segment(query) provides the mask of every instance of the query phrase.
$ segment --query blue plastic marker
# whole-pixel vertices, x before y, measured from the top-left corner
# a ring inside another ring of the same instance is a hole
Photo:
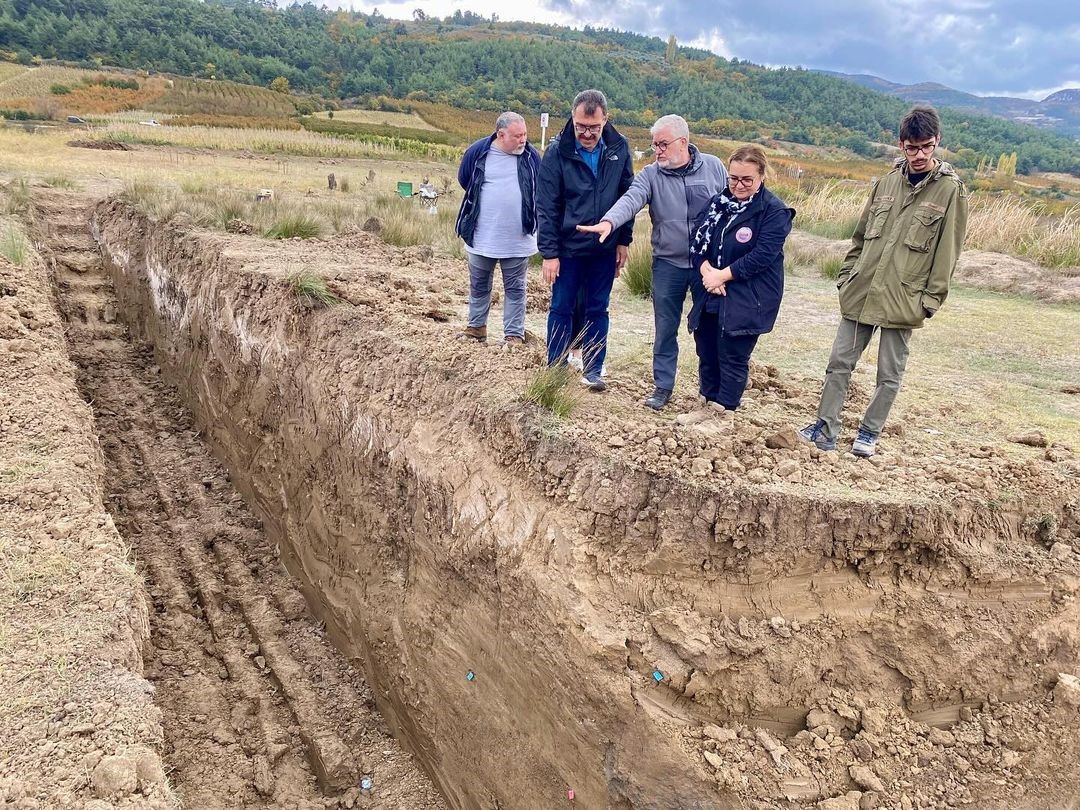
[[[366,791],[370,791],[373,786],[373,781],[371,777],[365,776],[360,779],[360,786],[361,790]]]
[[[664,676],[662,672],[657,669],[653,671],[652,675],[655,681],[659,683],[663,680]]]
[[[472,682],[475,678],[475,673],[471,670],[469,670],[466,675],[466,680]]]

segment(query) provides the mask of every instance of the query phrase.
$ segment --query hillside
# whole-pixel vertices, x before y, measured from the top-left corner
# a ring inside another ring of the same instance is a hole
[[[906,102],[840,79],[801,69],[770,69],[688,48],[669,48],[662,40],[621,32],[587,28],[582,31],[538,24],[494,22],[467,12],[443,19],[391,20],[379,15],[329,11],[309,4],[281,9],[254,0],[0,0],[0,45],[22,63],[38,58],[70,60],[91,67],[107,64],[267,86],[281,76],[291,88],[331,98],[369,102],[377,96],[444,103],[464,108],[565,114],[575,91],[597,84],[609,94],[618,122],[646,126],[659,114],[678,111],[692,121],[696,131],[739,140],[770,136],[808,144],[845,146],[863,154],[873,154],[872,142],[892,142]],[[1080,145],[1051,133],[979,115],[944,111],[947,141],[958,165],[975,167],[981,159],[1016,151],[1018,171],[1047,170],[1080,174]]]
[[[991,115],[1018,123],[1044,128],[1073,138],[1080,137],[1080,89],[1072,88],[1059,91],[1039,101],[1005,96],[980,96],[960,91],[938,83],[928,82],[909,85],[898,84],[870,74],[851,74],[822,70],[816,72],[835,77],[912,102],[923,102]]]

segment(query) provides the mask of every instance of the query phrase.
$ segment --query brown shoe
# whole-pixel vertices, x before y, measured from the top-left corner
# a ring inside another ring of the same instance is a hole
[[[464,336],[480,342],[486,341],[487,337],[487,326],[475,327],[467,326],[463,331]]]
[[[504,342],[507,345],[525,345],[525,340],[523,336],[514,335],[510,335],[505,337]]]

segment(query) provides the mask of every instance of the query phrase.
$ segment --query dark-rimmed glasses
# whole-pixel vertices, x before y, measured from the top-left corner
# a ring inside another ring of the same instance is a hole
[[[729,185],[733,187],[740,186],[751,187],[758,178],[757,176],[748,176],[744,177],[734,176],[729,176],[728,181]]]
[[[664,152],[674,143],[680,140],[687,140],[684,136],[667,141],[653,142],[651,145],[655,153]]]
[[[601,132],[603,128],[604,124],[580,124],[575,121],[573,125],[575,130],[578,134],[597,134]]]
[[[937,141],[933,141],[934,142],[919,145],[913,144],[907,144],[902,147],[905,154],[911,157],[915,157],[921,153],[929,154],[933,154],[938,144]]]

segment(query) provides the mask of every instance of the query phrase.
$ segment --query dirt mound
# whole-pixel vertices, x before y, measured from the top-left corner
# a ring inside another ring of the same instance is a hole
[[[417,249],[395,250],[362,231],[317,244],[218,236],[151,222],[117,202],[99,206],[94,220],[124,311],[179,388],[246,498],[340,644],[362,664],[393,727],[426,765],[453,806],[553,807],[572,790],[581,806],[635,808],[841,806],[1016,806],[1017,797],[1050,806],[1079,787],[1069,765],[1080,751],[1068,677],[1078,671],[1079,524],[1076,459],[1046,460],[1041,448],[964,445],[949,437],[917,442],[894,429],[874,463],[791,445],[791,415],[805,411],[818,385],[755,367],[748,411],[727,422],[697,414],[689,397],[676,402],[689,418],[641,412],[637,381],[588,400],[568,423],[556,423],[520,401],[518,393],[543,360],[539,346],[511,351],[457,341],[466,290],[459,264]],[[301,306],[287,281],[288,267],[317,268],[345,304],[319,311]]]
[[[91,140],[81,139],[77,139],[68,142],[68,146],[80,148],[110,151],[132,151],[132,146],[119,141],[104,139],[95,139]]]
[[[956,272],[956,280],[963,284],[989,290],[1026,295],[1053,303],[1080,303],[1080,268],[1052,270],[1043,268],[1032,262],[1003,254],[974,250],[965,250],[961,255]]]

